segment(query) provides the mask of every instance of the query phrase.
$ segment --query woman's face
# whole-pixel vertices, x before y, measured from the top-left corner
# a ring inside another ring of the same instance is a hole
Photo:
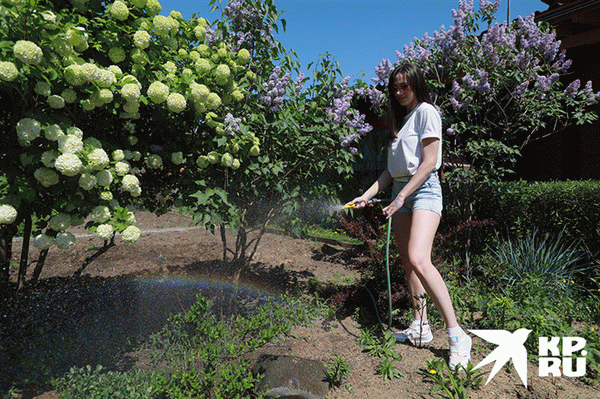
[[[394,79],[394,94],[400,105],[406,107],[408,112],[412,111],[418,104],[418,101],[414,92],[408,84],[404,73],[398,73]]]

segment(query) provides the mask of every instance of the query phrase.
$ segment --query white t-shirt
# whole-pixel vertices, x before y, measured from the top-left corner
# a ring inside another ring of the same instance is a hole
[[[438,153],[436,166],[436,170],[441,167],[442,159],[442,153],[441,136],[442,132],[441,121],[441,116],[435,107],[431,104],[422,102],[417,105],[404,119],[404,123],[397,136],[388,150],[388,170],[393,178],[407,177],[414,175],[422,161],[422,140],[426,138],[437,138],[441,141],[438,147]]]

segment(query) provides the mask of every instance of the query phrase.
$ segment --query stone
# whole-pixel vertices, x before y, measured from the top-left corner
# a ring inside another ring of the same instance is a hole
[[[328,376],[324,365],[319,361],[284,355],[261,355],[252,368],[254,375],[261,374],[265,376],[256,386],[258,392],[266,391],[266,398],[293,399],[323,399],[329,390]]]

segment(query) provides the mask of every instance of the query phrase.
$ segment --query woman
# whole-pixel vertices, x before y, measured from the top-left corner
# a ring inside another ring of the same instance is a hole
[[[392,140],[388,150],[388,167],[365,193],[347,204],[359,209],[389,185],[393,183],[392,202],[382,210],[385,216],[392,219],[392,228],[408,283],[415,311],[415,319],[408,329],[394,334],[397,340],[402,342],[409,340],[414,344],[429,343],[433,338],[427,319],[425,292],[431,298],[442,315],[448,328],[450,347],[450,367],[455,368],[461,366],[466,368],[470,359],[471,339],[458,324],[447,288],[439,272],[431,262],[432,244],[441,218],[442,206],[441,188],[436,171],[441,167],[441,117],[436,108],[432,105],[428,88],[422,72],[414,64],[402,64],[391,73],[388,86],[392,117]]]

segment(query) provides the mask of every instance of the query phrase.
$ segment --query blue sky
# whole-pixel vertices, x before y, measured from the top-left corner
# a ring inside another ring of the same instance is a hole
[[[349,0],[341,1],[319,0],[275,0],[275,5],[279,12],[286,10],[282,17],[287,20],[287,28],[284,34],[281,29],[277,39],[288,49],[293,49],[298,55],[304,71],[308,64],[318,60],[321,54],[330,53],[339,64],[344,76],[349,76],[353,79],[360,78],[364,71],[364,80],[370,83],[370,78],[375,76],[374,69],[381,60],[386,58],[393,62],[397,59],[395,51],[402,51],[405,44],[409,44],[416,37],[421,39],[426,31],[431,35],[443,25],[447,29],[453,22],[451,10],[458,8],[458,0]],[[209,0],[159,0],[163,8],[161,14],[167,15],[172,9],[181,12],[184,18],[189,19],[195,13],[211,21],[220,16],[218,11],[210,13]],[[549,7],[540,0],[510,0],[510,19],[514,20],[518,15],[527,16],[536,11],[544,11]],[[499,22],[506,21],[508,0],[502,0],[496,17]],[[474,0],[475,8],[478,9],[479,0]],[[227,0],[223,0],[224,6]]]

